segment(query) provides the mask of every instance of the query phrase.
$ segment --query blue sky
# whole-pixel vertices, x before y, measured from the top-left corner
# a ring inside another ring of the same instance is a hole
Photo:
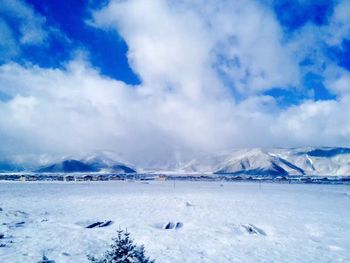
[[[187,154],[192,152],[234,147],[324,145],[349,145],[350,129],[346,120],[350,79],[350,4],[345,0],[278,0],[253,0],[208,2],[200,0],[174,3],[166,0],[114,1],[4,0],[0,5],[0,111],[9,118],[0,125],[0,135],[22,144],[21,151],[46,152],[53,145],[44,143],[33,146],[30,141],[40,141],[43,136],[48,143],[56,133],[51,131],[40,133],[33,128],[58,122],[70,130],[63,141],[71,142],[72,138],[82,138],[73,149],[79,147],[84,151],[119,148],[121,153],[130,152],[135,156],[136,146],[130,147],[130,143],[141,143],[148,137],[150,147],[163,142],[156,150],[158,156],[165,152]],[[64,143],[56,151],[68,153],[73,150]],[[192,131],[199,129],[207,132],[200,136],[193,136]],[[12,127],[8,122],[17,118],[22,122]],[[7,133],[22,128],[25,135]],[[255,140],[254,130],[264,131]],[[49,105],[54,106],[52,112],[45,109]],[[30,107],[29,111],[21,112],[22,107]],[[103,138],[96,139],[97,134],[103,134]],[[218,144],[211,143],[220,137]],[[90,135],[82,129],[90,129]],[[15,79],[19,73],[23,78]]]
[[[334,1],[325,0],[313,1],[296,1],[281,0],[277,1],[274,1],[273,7],[279,21],[288,31],[296,30],[304,25],[309,22],[313,23],[319,26],[326,25],[329,21],[329,17],[332,15],[334,6],[337,3]]]
[[[90,57],[91,63],[107,76],[122,80],[129,84],[138,84],[139,80],[136,74],[129,67],[126,55],[127,49],[126,44],[116,31],[107,31],[95,28],[86,24],[86,20],[90,18],[90,8],[102,5],[106,1],[98,1],[93,5],[89,5],[87,1],[82,0],[70,1],[66,1],[54,0],[50,1],[34,0],[28,0],[27,3],[33,7],[36,12],[46,18],[46,25],[52,27],[56,28],[67,37],[65,39],[52,33],[45,45],[29,46],[24,47],[23,52],[20,57],[16,58],[19,62],[28,61],[43,67],[60,67],[62,64],[70,59],[74,50],[81,49],[86,50]]]

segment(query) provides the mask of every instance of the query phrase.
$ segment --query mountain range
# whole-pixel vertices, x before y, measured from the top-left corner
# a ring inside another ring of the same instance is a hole
[[[301,148],[276,148],[264,149],[260,148],[246,149],[237,149],[224,153],[202,156],[186,162],[182,161],[177,164],[175,163],[170,164],[169,168],[157,169],[150,167],[135,167],[124,162],[118,161],[118,155],[108,154],[95,154],[81,158],[66,157],[31,169],[26,168],[25,165],[11,161],[0,161],[0,172],[18,172],[55,173],[95,172],[104,173],[117,173],[121,174],[141,172],[146,173],[150,171],[153,173],[166,173],[191,174],[195,173],[200,174],[235,175],[266,176],[346,176],[350,175],[350,148],[338,147],[305,147]]]
[[[306,147],[302,148],[279,148],[263,149],[259,148],[249,149],[238,149],[225,154],[193,160],[186,165],[178,169],[185,173],[207,173],[222,174],[266,176],[276,176],[278,175],[287,176],[291,175],[298,176],[310,175],[315,176],[345,176],[350,175],[350,148],[332,147]]]

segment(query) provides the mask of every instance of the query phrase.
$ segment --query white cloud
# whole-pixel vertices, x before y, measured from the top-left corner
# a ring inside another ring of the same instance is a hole
[[[196,14],[190,11],[172,9],[166,1],[150,1],[111,2],[109,6],[100,12],[95,14],[96,23],[106,26],[111,26],[116,28],[121,34],[128,44],[129,48],[128,58],[135,71],[140,75],[144,84],[144,90],[151,88],[148,92],[152,92],[156,89],[165,90],[171,90],[175,92],[180,92],[184,95],[195,100],[201,99],[205,92],[215,93],[215,91],[220,84],[217,80],[215,75],[210,69],[210,55],[211,41],[208,37],[205,26],[203,21],[198,18]]]
[[[322,145],[349,145],[350,128],[349,123],[348,73],[331,70],[332,63],[327,61],[327,70],[321,71],[327,78],[329,88],[338,94],[340,99],[320,102],[308,101],[281,109],[273,97],[260,95],[262,91],[278,86],[285,88],[299,84],[303,72],[298,63],[308,54],[320,50],[317,40],[326,41],[320,36],[324,29],[306,26],[287,42],[283,37],[283,33],[271,10],[252,0],[206,2],[199,0],[187,2],[137,0],[139,1],[113,1],[101,10],[94,12],[94,26],[117,30],[125,40],[129,49],[128,58],[132,67],[142,80],[141,85],[133,86],[101,76],[86,60],[78,56],[62,69],[45,69],[32,65],[22,66],[10,62],[0,67],[0,91],[11,97],[9,101],[0,101],[0,115],[7,117],[0,120],[0,138],[3,138],[2,154],[30,153],[35,154],[49,153],[54,155],[86,153],[97,150],[109,150],[121,153],[126,159],[141,166],[152,163],[156,165],[177,159],[185,159],[197,154],[208,153],[236,147]],[[236,100],[233,93],[242,95],[240,100]],[[319,63],[309,70],[318,70]],[[315,55],[318,59],[324,56]]]
[[[0,90],[13,98],[9,101],[0,103],[0,114],[7,117],[0,122],[0,129],[2,136],[14,138],[21,147],[12,148],[13,140],[5,140],[2,148],[5,153],[18,153],[18,149],[25,150],[34,153],[73,154],[102,150],[111,150],[125,154],[128,158],[138,162],[142,162],[146,155],[155,160],[163,161],[168,159],[169,155],[185,150],[190,152],[199,149],[216,148],[216,144],[223,146],[223,138],[217,138],[217,142],[213,142],[220,131],[223,137],[222,127],[211,125],[217,117],[213,110],[225,106],[220,103],[216,105],[195,105],[179,95],[164,94],[160,96],[150,96],[139,88],[128,87],[123,83],[102,77],[82,60],[78,59],[73,61],[63,70],[53,70],[36,67],[25,67],[14,64],[8,64],[0,67]]]
[[[0,18],[0,61],[6,60],[9,56],[10,57],[17,55],[19,51],[16,45],[16,41],[13,36],[12,31],[4,20]]]
[[[338,145],[344,145],[349,146],[350,124],[348,121],[350,117],[350,97],[347,96],[338,101],[331,100],[327,101],[309,101],[297,106],[292,107],[281,113],[276,124],[275,132],[281,135],[284,134],[287,140],[291,140],[294,144],[298,143],[300,145],[323,145],[327,146]]]
[[[223,56],[228,63],[219,63],[219,67],[231,80],[234,84],[234,88],[243,94],[249,95],[275,87],[282,87],[295,86],[299,84],[298,62],[287,43],[283,41],[283,33],[272,11],[261,5],[256,1],[232,1],[228,4],[224,1],[219,12],[209,15],[212,19],[211,23],[215,26],[215,31],[218,32],[222,31],[215,50],[220,56]],[[221,29],[223,25],[226,30]]]
[[[344,143],[350,134],[350,125],[343,120],[349,117],[349,100],[317,102],[310,101],[281,111],[277,106],[273,98],[266,96],[252,97],[236,105],[230,100],[207,99],[196,103],[180,94],[164,93],[145,94],[141,87],[131,87],[121,82],[102,77],[82,59],[76,59],[67,65],[65,69],[54,70],[8,64],[0,67],[0,90],[7,93],[13,98],[9,101],[0,103],[0,116],[7,116],[0,121],[0,131],[2,142],[2,154],[18,154],[29,153],[34,154],[71,155],[87,153],[98,150],[108,150],[120,153],[128,160],[140,166],[151,164],[156,165],[172,161],[176,158],[183,159],[190,158],[197,154],[210,153],[234,147],[283,146]]]
[[[34,11],[32,7],[22,0],[2,0],[0,3],[0,14],[5,17],[9,17],[13,19],[18,23],[18,27],[20,32],[20,44],[39,44],[43,42],[47,37],[47,33],[44,28],[45,24],[45,18]]]
[[[349,88],[347,82],[349,72],[337,64],[338,62],[335,55],[330,56],[330,48],[340,51],[344,40],[350,40],[350,11],[350,2],[345,0],[335,1],[334,11],[329,18],[329,23],[319,26],[312,23],[307,23],[302,27],[289,36],[289,46],[297,60],[301,62],[307,59],[308,63],[300,68],[301,76],[310,72],[325,78],[325,84],[327,89],[332,93],[340,96],[346,93],[347,95]]]
[[[336,65],[329,65],[325,71],[324,75],[325,77],[325,83],[328,88],[335,94],[339,96],[348,95],[350,94],[350,72]]]
[[[350,36],[350,2],[346,0],[340,0],[334,9],[334,12],[330,20],[330,23],[329,30],[326,35],[328,39],[328,43],[334,45],[339,45],[345,37],[349,38]]]
[[[2,0],[0,3],[0,62],[8,61],[16,57],[20,56],[22,47],[30,45],[47,45],[45,41],[48,37],[49,33],[48,31],[54,29],[49,29],[45,24],[46,21],[44,17],[34,11],[34,9],[24,1],[20,0]]]
[[[217,68],[227,76],[233,83],[235,89],[244,94],[251,94],[277,86],[284,87],[298,84],[298,67],[293,55],[283,43],[282,32],[272,12],[255,1],[220,1],[212,2],[194,1],[190,2],[154,1],[141,0],[143,1],[112,1],[108,6],[94,14],[96,25],[115,28],[127,42],[129,49],[128,57],[135,71],[140,74],[146,85],[150,83],[154,86],[160,85],[164,87],[171,86],[192,97],[219,90],[222,94],[221,84],[213,67]]]

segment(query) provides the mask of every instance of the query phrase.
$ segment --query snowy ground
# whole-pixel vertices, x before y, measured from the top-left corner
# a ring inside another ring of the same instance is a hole
[[[0,242],[7,247],[0,247],[0,262],[8,263],[17,262],[38,262],[43,252],[58,263],[65,262],[87,262],[86,254],[99,255],[107,248],[119,227],[128,229],[138,244],[144,244],[148,255],[160,262],[329,262],[350,262],[350,196],[345,185],[308,185],[262,184],[260,189],[257,183],[230,183],[208,182],[176,182],[175,187],[173,182],[151,182],[147,184],[135,182],[92,182],[88,183],[32,182],[0,182],[0,232],[6,235]],[[111,219],[115,223],[109,227],[88,229],[84,228],[89,222]],[[183,228],[176,230],[162,230],[161,226],[170,221],[179,221],[183,223]],[[252,234],[245,228],[249,223],[261,230],[261,233]]]

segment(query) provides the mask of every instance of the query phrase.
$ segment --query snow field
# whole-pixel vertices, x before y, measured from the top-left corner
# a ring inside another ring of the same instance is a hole
[[[17,262],[37,262],[43,253],[57,262],[87,262],[86,254],[98,256],[105,251],[119,228],[127,229],[136,243],[145,245],[146,254],[158,262],[350,262],[350,198],[345,185],[306,185],[262,184],[260,189],[258,184],[251,183],[185,182],[165,182],[153,181],[148,184],[136,182],[74,182],[70,183],[50,182],[0,182],[0,230],[5,236],[0,242],[7,245],[0,248],[0,262],[8,263]],[[90,222],[112,220],[113,224],[107,227],[89,229],[85,228]],[[183,227],[176,229],[162,229],[169,222],[181,222]]]

